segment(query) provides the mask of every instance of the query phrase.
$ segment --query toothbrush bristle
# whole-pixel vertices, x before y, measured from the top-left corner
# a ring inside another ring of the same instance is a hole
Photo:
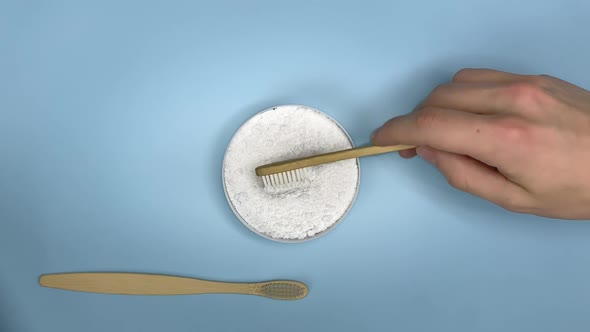
[[[258,289],[261,295],[276,299],[289,300],[294,300],[303,298],[307,296],[308,290],[306,285],[298,282],[282,281],[272,281],[274,282],[269,282],[263,285]]]
[[[299,182],[303,182],[306,178],[304,169],[299,169],[273,174],[262,176],[262,180],[265,187],[269,188],[288,187]]]

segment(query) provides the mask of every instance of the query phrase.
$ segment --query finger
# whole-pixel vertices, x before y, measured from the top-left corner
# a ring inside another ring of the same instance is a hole
[[[526,207],[529,206],[530,197],[527,192],[518,185],[508,180],[494,168],[466,156],[440,151],[427,147],[421,147],[416,151],[422,156],[434,164],[452,186],[462,191],[467,192],[481,198],[485,199],[512,211],[519,212],[525,212]]]
[[[486,116],[465,112],[435,108],[425,108],[406,115],[391,119],[373,134],[373,143],[380,146],[402,144],[418,146],[430,146],[440,150],[471,156],[486,163],[491,163],[501,159],[503,155],[503,150],[494,136],[493,122]]]
[[[416,149],[406,149],[408,150],[403,150],[399,151],[399,155],[403,158],[408,159],[412,158],[416,156]]]
[[[512,108],[505,92],[504,94],[505,86],[497,83],[450,83],[440,85],[433,90],[430,94],[417,108],[432,107],[460,110],[480,114],[498,114],[510,112]]]
[[[512,82],[523,79],[523,75],[520,75],[497,70],[487,69],[473,69],[467,68],[458,71],[453,77],[452,82],[461,83],[501,83]]]

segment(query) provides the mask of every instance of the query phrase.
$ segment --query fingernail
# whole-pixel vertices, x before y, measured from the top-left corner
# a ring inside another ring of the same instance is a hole
[[[418,147],[416,150],[417,154],[423,159],[433,164],[435,163],[435,152],[431,149],[427,147]]]

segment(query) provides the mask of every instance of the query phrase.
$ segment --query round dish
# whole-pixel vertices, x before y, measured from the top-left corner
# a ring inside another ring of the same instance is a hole
[[[358,193],[360,182],[360,167],[358,159],[347,160],[313,167],[306,169],[308,176],[306,182],[287,189],[271,190],[264,188],[262,181],[254,172],[255,167],[271,162],[355,147],[352,140],[343,127],[332,118],[316,109],[299,105],[282,105],[269,108],[258,113],[242,124],[228,145],[223,161],[222,178],[225,195],[232,210],[238,219],[249,229],[260,236],[270,240],[287,243],[296,243],[318,238],[329,232],[344,219],[352,207]]]

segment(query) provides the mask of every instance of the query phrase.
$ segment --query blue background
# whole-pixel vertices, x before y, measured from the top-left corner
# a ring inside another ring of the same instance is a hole
[[[362,182],[358,199],[348,218],[326,237],[302,244],[280,244],[256,236],[236,219],[225,200],[221,180],[221,165],[225,147],[240,124],[254,113],[276,104],[303,104],[317,108],[336,118],[350,133],[356,144],[366,143],[372,130],[394,115],[406,113],[432,89],[462,67],[489,67],[522,73],[547,73],[590,88],[590,1],[520,1],[398,1],[1,1],[0,11],[0,331],[358,331],[371,330],[428,331],[587,331],[590,323],[590,224],[513,214],[450,188],[435,170],[419,159],[408,161],[393,155],[362,160]],[[38,275],[46,273],[105,270],[162,273],[231,281],[252,281],[282,278],[301,280],[310,286],[310,295],[302,301],[284,302],[249,296],[216,295],[164,297],[126,297],[68,292],[38,287]]]

